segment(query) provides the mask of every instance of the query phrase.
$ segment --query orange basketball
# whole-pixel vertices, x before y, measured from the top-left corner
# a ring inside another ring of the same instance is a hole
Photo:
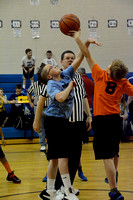
[[[68,35],[69,31],[74,30],[74,31],[78,31],[80,27],[80,21],[78,17],[76,15],[72,14],[67,14],[65,15],[61,18],[59,22],[59,26],[60,30],[63,34]]]

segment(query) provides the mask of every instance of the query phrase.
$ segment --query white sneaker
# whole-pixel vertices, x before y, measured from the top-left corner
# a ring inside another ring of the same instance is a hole
[[[79,190],[72,187],[72,190],[73,192],[76,196],[79,195],[80,191],[79,193]]]
[[[46,151],[46,147],[45,146],[41,146],[40,151]]]
[[[70,187],[65,190],[65,195],[66,193],[65,199],[70,200],[79,200],[75,194],[73,192],[72,188]]]
[[[72,191],[76,196],[79,195],[80,191],[79,193],[79,190],[72,187]],[[65,187],[63,186],[61,186],[61,189],[60,189],[63,194],[65,193]]]
[[[62,200],[64,197],[64,191],[63,193],[61,189],[60,189],[58,190],[57,190],[56,194],[56,198],[54,199],[58,200]]]

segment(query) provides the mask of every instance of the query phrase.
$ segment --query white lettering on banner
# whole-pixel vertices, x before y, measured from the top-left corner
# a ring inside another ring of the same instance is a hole
[[[19,20],[11,20],[11,27],[14,28],[21,28],[21,21]]]
[[[133,19],[127,19],[127,27],[133,27]]]
[[[98,21],[96,20],[88,20],[88,28],[98,28]]]
[[[30,20],[30,28],[40,28],[40,21],[38,20]]]
[[[116,28],[118,24],[117,20],[113,19],[112,20],[108,20],[108,28]]]
[[[51,20],[50,23],[50,27],[53,28],[59,28],[59,20]]]

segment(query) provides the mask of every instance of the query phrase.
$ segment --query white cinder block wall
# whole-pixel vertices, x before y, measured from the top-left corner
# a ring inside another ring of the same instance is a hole
[[[25,54],[24,52],[26,48],[31,48],[33,51],[33,55],[37,58],[36,66],[39,66],[43,59],[44,59],[46,50],[53,50],[54,57],[60,67],[60,56],[63,51],[69,49],[73,50],[76,54],[78,52],[78,48],[73,38],[64,35],[57,29],[50,29],[50,20],[58,20],[65,14],[72,13],[78,16],[81,22],[82,35],[81,36],[83,40],[86,40],[89,35],[88,20],[98,20],[98,26],[97,30],[98,41],[102,43],[102,47],[91,47],[91,51],[93,56],[99,65],[105,69],[108,64],[110,64],[113,59],[122,59],[126,63],[131,73],[133,70],[133,36],[128,34],[127,19],[133,19],[133,0],[59,0],[59,5],[55,6],[50,4],[50,0],[40,0],[40,5],[34,6],[30,4],[30,0],[0,0],[0,18],[3,22],[3,28],[0,29],[0,74],[21,74],[22,70],[20,64],[21,59]],[[40,39],[32,39],[32,31],[30,27],[30,20],[40,20]],[[13,30],[11,27],[11,20],[21,20],[22,24],[21,31],[21,37],[17,38],[13,37]],[[107,23],[108,19],[114,19],[118,20],[118,28],[108,28]],[[89,67],[87,65],[86,61],[84,60],[81,66],[86,68],[86,72],[90,73]]]

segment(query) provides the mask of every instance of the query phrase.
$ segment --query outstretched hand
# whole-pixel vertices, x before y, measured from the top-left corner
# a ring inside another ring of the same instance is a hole
[[[95,44],[98,46],[101,46],[101,43],[99,43],[93,38],[88,38],[88,39],[85,43],[87,47],[88,47],[90,43]]]
[[[75,38],[80,37],[81,31],[81,29],[80,29],[77,31],[72,30],[70,31],[69,32],[67,35]]]

